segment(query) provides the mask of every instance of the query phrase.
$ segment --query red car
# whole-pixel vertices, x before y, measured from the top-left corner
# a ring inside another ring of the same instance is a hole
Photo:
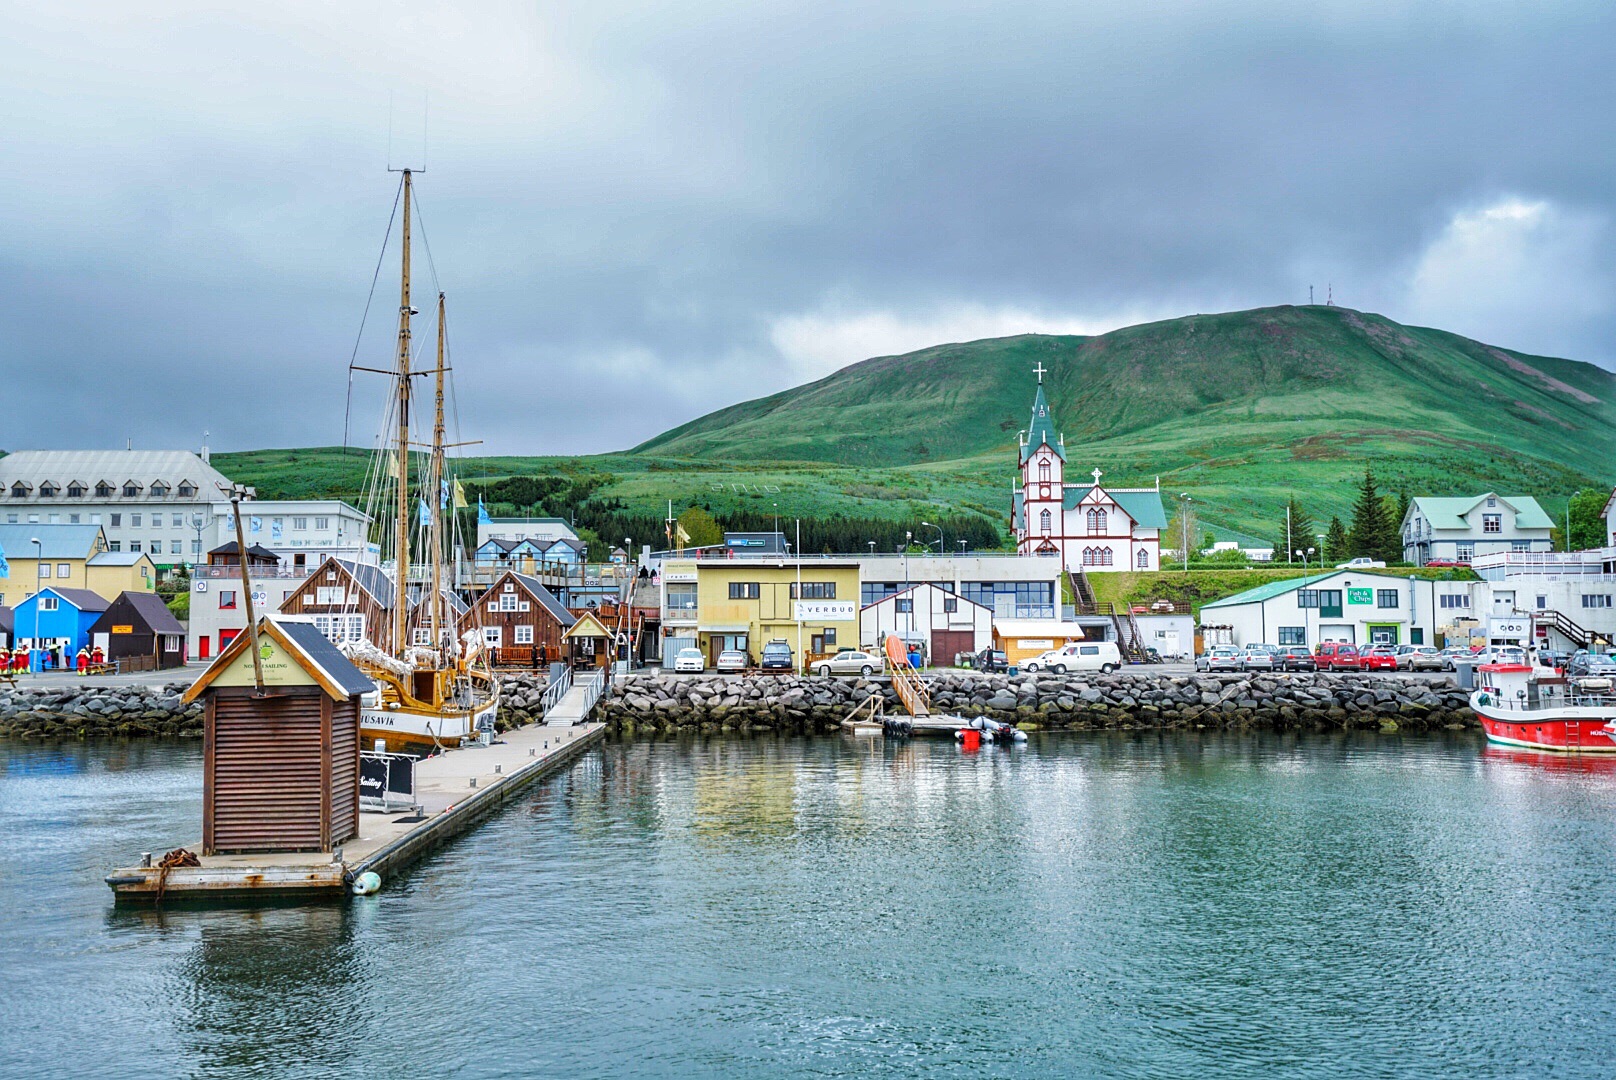
[[[1323,642],[1318,645],[1315,655],[1318,670],[1361,670],[1358,650],[1354,644],[1343,642]]]
[[[1396,647],[1391,645],[1375,645],[1364,650],[1359,656],[1359,668],[1366,671],[1377,670],[1397,671],[1396,652]]]

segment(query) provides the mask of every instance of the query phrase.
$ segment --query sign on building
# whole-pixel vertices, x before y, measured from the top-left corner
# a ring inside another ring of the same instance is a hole
[[[800,600],[795,602],[795,621],[808,622],[837,621],[851,621],[857,617],[857,604],[852,601],[814,601]]]

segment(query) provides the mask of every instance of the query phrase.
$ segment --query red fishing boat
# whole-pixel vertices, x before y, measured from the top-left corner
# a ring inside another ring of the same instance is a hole
[[[1479,686],[1471,695],[1471,704],[1491,742],[1512,746],[1573,753],[1616,753],[1616,689],[1609,678],[1568,678],[1551,668],[1536,668],[1527,663],[1483,664],[1476,669]]]

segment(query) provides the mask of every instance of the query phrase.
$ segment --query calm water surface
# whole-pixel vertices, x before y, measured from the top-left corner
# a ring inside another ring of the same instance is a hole
[[[949,743],[772,738],[611,743],[373,897],[334,906],[115,912],[101,874],[199,831],[199,746],[157,743],[0,747],[0,1073],[7,1077],[326,1076],[360,1077],[633,1076],[1609,1077],[1616,1074],[1616,768],[1484,752],[1475,739],[1062,736],[967,757]]]

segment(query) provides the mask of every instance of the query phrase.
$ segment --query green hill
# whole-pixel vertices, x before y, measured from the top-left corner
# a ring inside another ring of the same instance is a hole
[[[626,510],[660,518],[667,504],[812,517],[834,514],[917,522],[946,511],[976,513],[1004,524],[1018,431],[1026,425],[1039,362],[1074,473],[1099,466],[1113,484],[1150,484],[1159,476],[1166,497],[1188,491],[1208,526],[1269,537],[1287,495],[1294,493],[1319,522],[1350,513],[1354,482],[1372,464],[1388,489],[1412,494],[1460,494],[1491,489],[1535,495],[1556,515],[1572,490],[1604,486],[1616,477],[1616,375],[1589,364],[1510,352],[1441,331],[1403,326],[1379,316],[1336,307],[1306,306],[1192,316],[1085,338],[1030,335],[950,345],[860,362],[811,384],[710,413],[622,453],[583,457],[483,458],[463,463],[468,479],[551,473],[594,478],[598,498],[620,500]],[[216,456],[225,473],[286,497],[356,492],[365,460],[333,450],[281,450]]]

